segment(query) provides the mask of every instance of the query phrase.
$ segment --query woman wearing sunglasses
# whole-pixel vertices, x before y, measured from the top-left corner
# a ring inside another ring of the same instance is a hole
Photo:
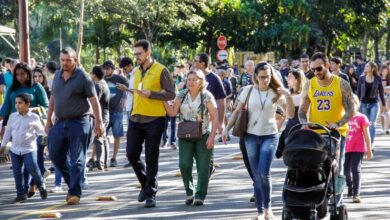
[[[275,75],[275,70],[271,65],[265,62],[262,62],[256,65],[253,77],[254,87],[246,86],[238,98],[239,103],[223,133],[224,139],[226,139],[228,132],[233,126],[239,113],[245,105],[245,101],[248,95],[248,121],[246,134],[244,137],[250,165],[254,179],[254,188],[257,205],[258,214],[257,219],[271,219],[273,216],[271,209],[271,192],[272,190],[270,170],[271,166],[278,142],[278,130],[275,116],[277,107],[280,106],[283,111],[287,111],[287,116],[291,119],[294,115],[294,107],[293,100],[289,91],[283,87],[280,81]]]

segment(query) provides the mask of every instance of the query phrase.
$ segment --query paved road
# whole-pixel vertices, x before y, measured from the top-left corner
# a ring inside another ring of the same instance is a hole
[[[55,194],[49,194],[49,199],[42,201],[38,195],[22,204],[10,204],[16,193],[9,164],[0,166],[0,219],[37,219],[40,213],[58,211],[62,213],[64,219],[211,219],[253,219],[256,215],[256,210],[253,203],[249,203],[249,199],[253,192],[252,184],[243,164],[243,160],[233,159],[240,154],[236,138],[229,144],[216,146],[215,157],[220,166],[212,177],[209,187],[209,193],[204,206],[198,207],[184,205],[185,194],[181,179],[175,176],[178,170],[178,150],[161,149],[159,176],[159,191],[157,195],[157,207],[152,209],[143,209],[143,203],[136,202],[139,190],[136,178],[131,168],[122,168],[125,163],[124,140],[119,155],[119,163],[121,167],[111,169],[107,172],[102,173],[92,172],[88,174],[89,189],[85,190],[80,205],[74,206],[66,206],[65,201],[66,192]],[[350,219],[389,219],[390,211],[390,136],[379,135],[377,139],[377,146],[375,150],[375,157],[373,161],[365,161],[363,166],[361,204],[353,204],[350,200],[346,200],[349,210]],[[272,203],[275,219],[280,219],[282,206],[281,191],[286,169],[282,160],[275,160],[272,169],[273,186]],[[116,196],[119,200],[110,202],[101,202],[95,200],[102,195]],[[52,187],[54,179],[51,175],[47,180],[48,189]]]

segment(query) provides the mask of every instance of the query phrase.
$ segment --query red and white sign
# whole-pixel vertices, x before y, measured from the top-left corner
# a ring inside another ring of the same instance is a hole
[[[229,55],[227,50],[219,50],[216,54],[216,59],[220,62],[221,62],[228,59]]]
[[[224,50],[226,48],[227,44],[227,40],[225,36],[219,36],[217,40],[217,45],[220,50]]]

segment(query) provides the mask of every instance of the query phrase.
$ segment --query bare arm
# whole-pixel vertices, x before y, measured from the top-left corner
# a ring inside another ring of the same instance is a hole
[[[214,143],[215,137],[217,131],[220,126],[218,119],[218,114],[217,109],[214,103],[215,102],[208,102],[207,105],[207,107],[212,124],[212,129],[210,134],[208,138],[206,143],[207,149],[211,149],[214,147]]]
[[[240,102],[238,102],[238,104],[234,111],[233,112],[229,121],[225,129],[226,133],[227,132],[233,127],[235,122],[237,118],[239,113],[241,112],[244,105],[244,103]]]
[[[103,135],[104,131],[104,126],[102,120],[102,114],[100,104],[96,96],[97,95],[93,96],[88,98],[91,104],[93,112],[95,119],[95,126],[94,130],[97,137],[98,136],[99,137]]]
[[[0,85],[0,93],[3,93],[4,95],[5,91],[5,85]]]
[[[342,80],[339,82],[341,83],[342,101],[343,106],[345,111],[345,113],[341,120],[340,121],[336,123],[339,127],[347,123],[353,116],[355,110],[355,106],[353,102],[353,94],[350,86],[346,81]]]
[[[295,114],[295,109],[294,102],[292,96],[286,96],[286,109],[287,113],[286,114],[288,119],[290,119],[294,118]]]
[[[309,109],[311,102],[310,104],[310,100],[308,96],[308,91],[310,83],[310,81],[309,80],[306,84],[302,93],[302,96],[300,106],[298,112],[299,121],[302,123],[307,123],[308,121],[307,117],[307,113]]]
[[[218,121],[222,126],[224,119],[225,113],[226,99],[224,98],[222,99],[218,99],[217,101],[218,117]]]
[[[212,129],[210,135],[210,136],[213,140],[215,137],[218,126],[219,121],[218,120],[217,113],[218,115],[216,106],[214,106],[212,102],[210,102],[207,104],[207,108],[209,113],[210,118],[212,121]]]
[[[363,134],[366,146],[367,152],[367,158],[369,161],[372,157],[372,153],[371,142],[369,132],[369,126],[364,126],[363,129]]]
[[[91,104],[93,112],[95,118],[96,124],[101,123],[102,123],[102,114],[100,104],[96,96],[91,96],[93,97],[88,98]]]
[[[52,94],[49,101],[49,104],[47,116],[47,120],[45,130],[46,134],[48,134],[49,129],[53,126],[52,119],[52,117],[54,109],[54,97]]]
[[[177,98],[176,98],[173,105],[169,105],[168,102],[163,102],[165,109],[168,115],[168,116],[173,117],[175,117],[179,112],[180,107],[181,103],[179,99]]]

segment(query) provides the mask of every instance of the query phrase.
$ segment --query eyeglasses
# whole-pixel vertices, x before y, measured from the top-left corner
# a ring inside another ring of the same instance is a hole
[[[323,66],[317,66],[319,67],[311,68],[312,73],[313,72],[317,72],[315,71],[319,72],[323,70]]]
[[[263,80],[267,80],[271,78],[271,75],[266,75],[268,76],[257,76],[261,79],[259,80],[265,81]]]

